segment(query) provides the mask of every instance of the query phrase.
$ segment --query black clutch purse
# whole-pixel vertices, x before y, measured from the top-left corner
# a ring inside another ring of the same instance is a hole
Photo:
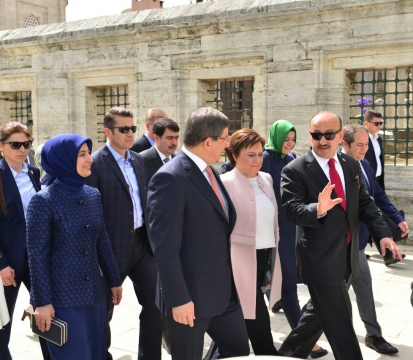
[[[34,314],[30,318],[32,331],[39,336],[59,346],[63,345],[67,342],[68,336],[68,327],[67,323],[61,320],[54,318],[52,318],[51,322],[51,326],[50,330],[43,332],[37,327]]]

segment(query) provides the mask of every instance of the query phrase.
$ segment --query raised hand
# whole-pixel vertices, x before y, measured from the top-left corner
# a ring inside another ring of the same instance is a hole
[[[343,199],[341,198],[331,199],[331,195],[333,188],[334,190],[335,185],[330,182],[328,182],[328,183],[321,193],[320,192],[318,198],[317,211],[317,215],[320,216],[324,214],[336,205],[341,203]]]

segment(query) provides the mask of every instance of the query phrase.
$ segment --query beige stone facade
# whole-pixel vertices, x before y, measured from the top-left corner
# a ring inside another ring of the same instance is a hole
[[[20,28],[31,26],[56,23],[66,21],[65,11],[68,0],[2,0],[0,3],[0,30]]]
[[[266,136],[272,122],[278,119],[288,119],[296,125],[298,133],[297,153],[302,154],[308,147],[308,123],[313,114],[321,110],[330,110],[339,113],[345,123],[353,122],[355,83],[360,76],[360,71],[381,70],[386,75],[388,71],[403,67],[403,90],[398,89],[399,80],[393,82],[392,92],[402,92],[404,104],[387,107],[389,123],[403,124],[405,130],[413,129],[411,74],[413,66],[413,0],[221,0],[191,5],[129,13],[93,19],[0,32],[0,122],[9,119],[11,102],[17,92],[30,92],[34,136],[38,144],[59,133],[74,132],[91,137],[97,145],[102,138],[99,112],[106,106],[101,101],[104,93],[119,88],[127,93],[126,102],[136,115],[139,134],[144,131],[143,118],[148,108],[161,107],[182,126],[191,110],[214,99],[213,89],[221,79],[253,79],[253,127]],[[405,179],[403,186],[413,189],[413,167],[402,161],[396,163],[390,155],[387,180],[389,195],[395,195],[408,213],[410,222],[413,226],[413,208],[411,195],[401,190],[397,175],[403,172]],[[411,133],[407,131],[405,145],[411,150]],[[379,95],[374,95],[374,102],[379,104]],[[402,123],[399,117],[406,113]]]

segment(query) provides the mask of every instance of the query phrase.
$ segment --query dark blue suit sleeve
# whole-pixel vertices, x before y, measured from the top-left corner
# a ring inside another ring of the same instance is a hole
[[[183,227],[185,212],[185,194],[177,178],[172,174],[164,172],[157,172],[150,181],[148,195],[149,224],[151,243],[157,264],[166,307],[171,308],[186,304],[192,300],[188,290],[184,277],[181,264],[180,251],[183,235]]]

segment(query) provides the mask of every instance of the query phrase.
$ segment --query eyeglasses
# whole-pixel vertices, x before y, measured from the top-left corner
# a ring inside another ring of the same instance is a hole
[[[370,122],[370,123],[375,125],[376,126],[382,126],[383,125],[383,121],[379,122],[372,122],[368,121],[366,122]]]
[[[24,149],[30,149],[32,146],[32,140],[28,140],[30,141],[21,142],[11,141],[2,141],[2,143],[10,145],[11,149],[15,150],[19,150],[23,145]]]
[[[228,135],[226,137],[214,136],[209,136],[205,138],[200,142],[202,142],[209,138],[209,137],[213,139],[217,140],[219,139],[224,140],[229,142],[230,141],[230,137],[232,136]]]
[[[310,133],[310,134],[313,139],[314,140],[319,141],[324,136],[325,139],[329,141],[333,140],[335,138],[336,134],[337,134],[343,129],[340,129],[334,132],[319,133],[319,132]]]
[[[124,134],[129,132],[131,129],[132,133],[136,133],[137,129],[137,126],[118,126],[120,127],[113,127],[110,129],[116,129],[116,128],[120,131],[119,132]]]

